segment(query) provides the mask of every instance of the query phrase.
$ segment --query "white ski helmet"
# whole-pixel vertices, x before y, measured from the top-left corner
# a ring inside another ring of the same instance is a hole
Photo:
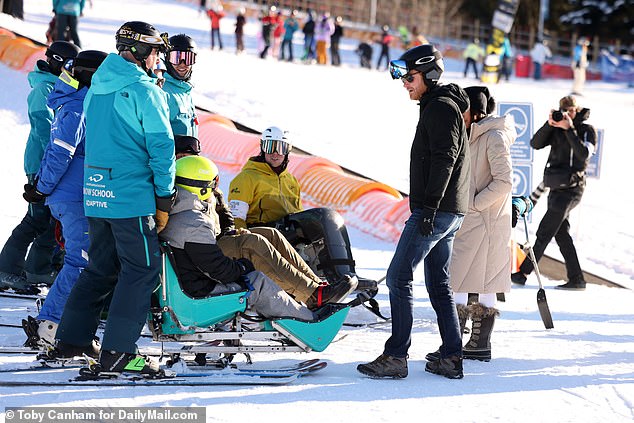
[[[269,154],[276,152],[279,154],[286,155],[292,150],[292,144],[288,138],[288,132],[284,131],[277,127],[273,126],[266,129],[262,132],[260,145],[263,152]]]

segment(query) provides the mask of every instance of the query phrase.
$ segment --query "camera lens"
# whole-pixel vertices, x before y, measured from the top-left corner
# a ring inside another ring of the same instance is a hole
[[[558,122],[562,120],[563,118],[563,113],[559,110],[557,110],[552,113],[552,120]]]

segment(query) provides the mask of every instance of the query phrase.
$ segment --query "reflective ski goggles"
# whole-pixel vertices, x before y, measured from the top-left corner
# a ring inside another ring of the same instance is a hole
[[[196,58],[196,53],[189,51],[183,51],[173,50],[169,52],[168,57],[169,62],[175,65],[179,64],[183,61],[189,66],[195,64]]]
[[[400,79],[406,76],[409,71],[406,62],[403,60],[392,60],[389,65],[389,71],[392,79]],[[407,81],[410,82],[412,81]]]
[[[289,142],[277,140],[261,140],[261,148],[264,153],[269,154],[277,153],[281,155],[286,155],[292,150],[292,146]]]

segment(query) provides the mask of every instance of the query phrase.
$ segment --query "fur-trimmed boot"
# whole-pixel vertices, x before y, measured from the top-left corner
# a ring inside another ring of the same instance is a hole
[[[496,317],[499,316],[499,310],[492,307],[487,307],[479,303],[469,305],[472,322],[472,327],[470,339],[463,347],[463,358],[488,362],[491,360],[491,344],[490,339]]]
[[[460,304],[456,304],[457,313],[459,322],[461,338],[465,331],[466,323],[470,316],[470,310],[469,306],[467,306]],[[440,359],[440,349],[433,352],[427,353],[425,357],[427,361],[435,361]]]

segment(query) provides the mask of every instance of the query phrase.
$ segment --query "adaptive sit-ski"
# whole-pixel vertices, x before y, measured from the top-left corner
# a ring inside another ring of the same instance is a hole
[[[168,245],[164,244],[163,265],[159,284],[153,294],[152,305],[148,321],[154,340],[164,343],[163,352],[168,355],[195,354],[198,362],[206,353],[223,353],[230,356],[236,353],[269,352],[296,352],[323,351],[332,341],[340,329],[350,309],[350,305],[340,304],[328,304],[318,310],[314,321],[301,321],[289,318],[269,319],[246,314],[248,290],[211,296],[203,298],[193,298],[183,291],[178,280],[172,253]],[[193,343],[185,346],[180,345],[171,347],[169,343]]]

